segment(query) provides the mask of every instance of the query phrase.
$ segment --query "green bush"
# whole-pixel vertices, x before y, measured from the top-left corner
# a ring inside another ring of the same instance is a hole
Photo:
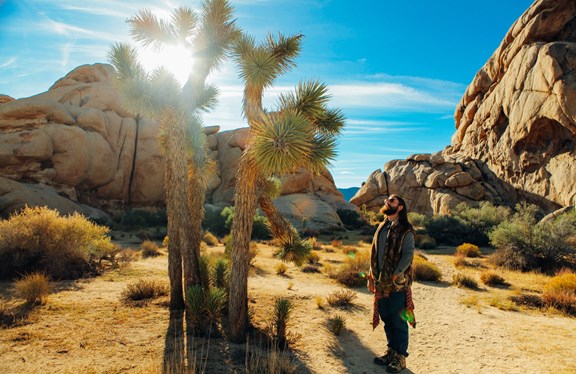
[[[567,213],[543,223],[538,223],[536,217],[538,209],[535,205],[517,205],[517,211],[511,219],[500,224],[489,235],[492,245],[497,249],[491,258],[492,262],[499,266],[515,270],[528,271],[534,270],[547,273],[551,273],[565,267],[575,269],[576,250],[570,238],[576,234],[576,212]]]
[[[219,237],[222,237],[230,233],[230,226],[226,226],[226,221],[232,209],[224,208],[226,209],[206,209],[202,224],[203,229],[212,233]]]
[[[64,217],[59,215],[57,211],[42,207],[26,208],[22,212],[12,215],[8,220],[0,220],[0,278],[12,278],[17,275],[39,271],[55,279],[75,279],[100,270],[107,263],[114,261],[114,255],[118,250],[107,235],[109,228],[96,225],[77,213]]]
[[[424,225],[427,235],[431,236],[438,244],[451,245],[458,245],[461,241],[463,237],[467,237],[470,231],[469,229],[462,220],[456,217],[447,215],[440,215],[431,217],[425,221]]]
[[[362,227],[364,223],[360,215],[356,210],[348,209],[337,209],[337,213],[342,222],[346,228],[355,229]]]
[[[269,226],[268,219],[264,216],[257,214],[254,218],[253,222],[252,237],[253,240],[267,240],[272,238],[272,233]]]
[[[509,218],[511,214],[510,208],[503,206],[495,206],[489,202],[482,202],[477,206],[470,206],[465,203],[458,204],[453,214],[456,217],[462,222],[467,229],[466,240],[471,243],[481,246],[486,246],[490,243],[488,235],[492,229]]]
[[[420,249],[432,249],[436,247],[436,240],[432,237],[426,234],[416,234],[415,239],[415,246]]]
[[[421,227],[425,227],[425,225],[428,219],[429,219],[426,215],[414,212],[409,212],[408,214],[408,218],[411,224],[416,228]]]

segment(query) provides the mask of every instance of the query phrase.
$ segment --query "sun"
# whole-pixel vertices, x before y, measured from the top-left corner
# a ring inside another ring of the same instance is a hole
[[[156,68],[163,66],[174,75],[180,84],[184,84],[187,80],[193,66],[193,58],[190,50],[181,45],[170,45],[158,50],[151,48],[144,49],[140,54],[139,58],[141,63],[146,70],[150,72]]]

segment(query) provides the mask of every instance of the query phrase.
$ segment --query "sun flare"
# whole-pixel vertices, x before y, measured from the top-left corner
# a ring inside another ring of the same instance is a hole
[[[140,56],[140,60],[145,69],[150,72],[156,68],[163,66],[174,75],[180,84],[184,84],[188,78],[193,65],[192,53],[188,49],[181,45],[176,45],[174,46],[167,46],[158,51],[151,48],[148,48],[143,51]]]

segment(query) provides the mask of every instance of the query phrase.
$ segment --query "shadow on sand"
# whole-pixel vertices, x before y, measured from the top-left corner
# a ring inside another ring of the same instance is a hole
[[[374,357],[382,355],[384,352],[386,344],[386,340],[383,330],[381,335],[383,352],[373,352],[370,348],[366,347],[353,331],[345,331],[342,335],[338,337],[338,340],[329,346],[329,351],[335,356],[341,360],[348,373],[386,373],[385,367],[374,364],[373,361]],[[404,374],[414,374],[409,368],[407,368],[400,373]],[[366,367],[359,367],[357,363],[362,363],[362,365],[369,363],[370,370]]]

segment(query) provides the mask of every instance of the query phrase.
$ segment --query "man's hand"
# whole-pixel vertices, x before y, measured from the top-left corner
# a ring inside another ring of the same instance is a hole
[[[392,281],[394,284],[399,277],[399,275],[395,274],[393,274],[392,279]]]

